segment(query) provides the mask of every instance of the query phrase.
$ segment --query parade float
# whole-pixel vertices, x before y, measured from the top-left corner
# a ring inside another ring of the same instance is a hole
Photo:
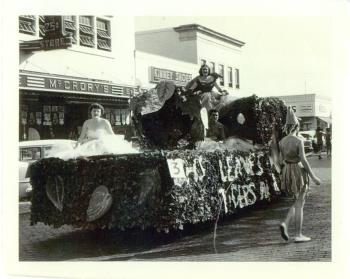
[[[287,108],[280,100],[273,98],[260,98],[255,95],[230,101],[227,96],[214,104],[220,113],[219,121],[225,126],[227,137],[223,142],[206,141],[202,132],[200,96],[182,94],[181,89],[170,83],[162,82],[157,87],[134,97],[130,103],[133,114],[133,122],[138,135],[139,153],[103,154],[95,156],[83,156],[66,160],[54,157],[39,160],[30,167],[29,174],[32,186],[31,224],[42,223],[56,227],[64,225],[93,229],[141,229],[152,228],[159,231],[181,230],[187,224],[196,224],[216,220],[218,216],[233,215],[242,210],[274,199],[280,195],[278,177],[271,152],[270,143],[278,140],[281,136]]]

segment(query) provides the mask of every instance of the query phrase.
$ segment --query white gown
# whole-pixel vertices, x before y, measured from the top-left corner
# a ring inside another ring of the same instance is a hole
[[[262,146],[257,144],[253,145],[250,141],[242,139],[233,136],[229,138],[228,138],[223,141],[215,141],[209,138],[205,138],[204,141],[197,142],[196,146],[198,150],[212,151],[217,150],[236,150],[244,152],[250,152],[248,151],[258,150],[262,148]]]
[[[81,144],[79,144],[76,148],[69,144],[61,146],[54,148],[48,152],[48,157],[56,157],[64,160],[73,159],[83,156],[85,157],[90,156],[112,154],[121,154],[140,153],[137,149],[133,148],[131,143],[125,140],[124,139],[124,135],[108,135],[104,129],[99,129],[95,131],[89,130],[87,134],[87,139]]]

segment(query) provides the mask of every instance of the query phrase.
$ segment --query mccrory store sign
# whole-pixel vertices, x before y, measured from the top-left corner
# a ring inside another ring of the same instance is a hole
[[[169,81],[173,81],[175,84],[184,85],[188,83],[192,78],[192,75],[188,73],[179,72],[166,69],[151,67],[149,68],[150,76],[150,82],[157,83],[163,80]]]
[[[94,82],[95,81],[77,80],[69,79],[65,78],[47,77],[20,74],[20,89],[34,89],[42,91],[48,90],[49,91],[67,92],[74,93],[99,93],[103,94],[114,95],[129,96],[133,94],[133,88],[106,83]]]

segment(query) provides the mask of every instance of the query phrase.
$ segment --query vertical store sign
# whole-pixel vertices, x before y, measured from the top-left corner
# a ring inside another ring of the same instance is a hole
[[[45,24],[44,22],[45,30],[45,39],[52,38],[56,38],[64,35],[63,32],[63,27],[64,29],[62,18],[61,16],[45,16]]]
[[[37,40],[25,41],[20,43],[20,49],[26,51],[54,50],[55,49],[64,49],[72,46],[72,38],[70,34],[68,35],[64,33],[65,28],[64,21],[62,16],[45,16],[44,26],[45,34],[43,39]]]
[[[64,24],[63,17],[61,16],[45,16],[45,24],[44,22],[45,30],[45,35],[42,41],[41,40],[41,45],[42,49],[47,50],[63,48],[66,48],[72,45],[72,39],[71,37],[66,35],[64,31]]]

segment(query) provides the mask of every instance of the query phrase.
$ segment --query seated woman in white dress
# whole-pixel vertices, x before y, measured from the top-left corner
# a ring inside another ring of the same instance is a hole
[[[114,135],[110,122],[106,119],[100,117],[104,113],[104,109],[103,106],[97,103],[95,103],[90,105],[89,110],[90,113],[92,118],[85,121],[82,128],[80,136],[78,140],[77,144],[81,144],[86,142],[92,140],[98,139],[105,135]]]
[[[49,155],[49,157],[57,157],[65,160],[80,157],[108,154],[115,154],[138,153],[139,151],[133,148],[130,142],[124,141],[124,135],[115,135],[113,131],[110,122],[106,119],[100,117],[104,111],[103,106],[97,103],[95,103],[89,106],[89,111],[91,115],[91,119],[86,120],[83,125],[81,133],[75,148],[68,146],[63,150],[52,150]]]

